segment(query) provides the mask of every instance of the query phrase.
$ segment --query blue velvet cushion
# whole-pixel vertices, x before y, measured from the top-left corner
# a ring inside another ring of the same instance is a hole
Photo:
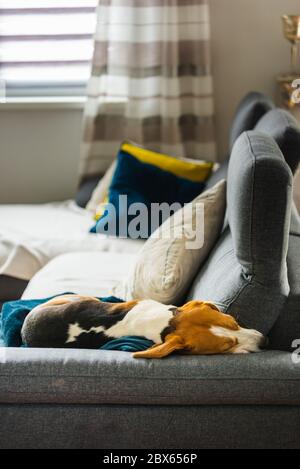
[[[128,214],[128,209],[130,205],[138,202],[144,204],[148,209],[146,217],[146,224],[142,226],[138,234],[137,238],[147,239],[155,228],[151,230],[151,225],[150,221],[151,213],[150,207],[152,203],[167,203],[171,206],[174,202],[182,205],[191,201],[201,193],[205,187],[204,182],[195,182],[176,176],[153,165],[141,162],[131,155],[121,150],[118,155],[117,165],[113,179],[109,191],[109,202],[114,208],[116,212],[116,224],[113,223],[114,217],[113,211],[109,205],[103,215],[98,221],[91,231],[113,236],[130,237],[128,226],[133,219],[140,215],[139,211],[131,215]],[[127,199],[126,203],[120,203],[119,198],[120,195],[126,195]],[[161,217],[160,224],[165,220]]]

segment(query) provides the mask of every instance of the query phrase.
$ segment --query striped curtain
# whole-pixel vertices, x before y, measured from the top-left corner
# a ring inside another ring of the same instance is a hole
[[[129,139],[155,151],[159,151],[175,156],[181,156],[198,159],[215,160],[214,125],[214,105],[210,55],[210,34],[209,11],[207,0],[99,0],[98,17],[91,77],[88,87],[88,96],[84,119],[84,139],[81,160],[81,176],[105,172],[115,156],[122,140]]]

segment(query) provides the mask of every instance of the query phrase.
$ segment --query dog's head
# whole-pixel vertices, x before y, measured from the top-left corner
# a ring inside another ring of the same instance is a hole
[[[192,301],[177,309],[173,319],[162,344],[156,345],[146,351],[138,352],[133,355],[136,358],[162,358],[172,353],[172,352],[181,350],[194,355],[206,355],[230,353],[243,353],[258,352],[265,344],[265,339],[263,335],[257,331],[241,328],[233,317],[223,313],[214,305],[208,302]]]

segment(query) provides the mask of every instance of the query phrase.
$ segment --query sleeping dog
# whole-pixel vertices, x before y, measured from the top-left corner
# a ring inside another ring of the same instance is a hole
[[[208,302],[192,301],[181,307],[169,306],[151,300],[133,301],[115,304],[102,302],[96,298],[77,295],[64,295],[53,299],[33,309],[27,317],[22,328],[22,340],[28,347],[71,348],[79,348],[98,349],[110,340],[126,336],[137,336],[144,337],[154,342],[154,346],[145,351],[134,353],[134,358],[161,358],[180,350],[195,355],[230,354],[258,352],[265,342],[263,335],[256,331],[241,328],[234,318],[219,311],[216,306]]]

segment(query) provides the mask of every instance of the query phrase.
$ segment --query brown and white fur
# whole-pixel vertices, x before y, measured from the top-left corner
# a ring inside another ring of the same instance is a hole
[[[76,295],[64,295],[53,299],[33,309],[26,319],[22,329],[22,337],[25,344],[30,347],[92,348],[97,349],[112,339],[128,336],[137,336],[144,337],[154,342],[154,346],[145,351],[133,354],[134,358],[161,358],[180,350],[194,355],[229,354],[259,352],[265,343],[265,338],[258,331],[241,328],[233,317],[223,314],[213,303],[198,301],[192,301],[181,307],[168,306],[152,300],[145,300],[120,303],[104,303],[95,298]]]

